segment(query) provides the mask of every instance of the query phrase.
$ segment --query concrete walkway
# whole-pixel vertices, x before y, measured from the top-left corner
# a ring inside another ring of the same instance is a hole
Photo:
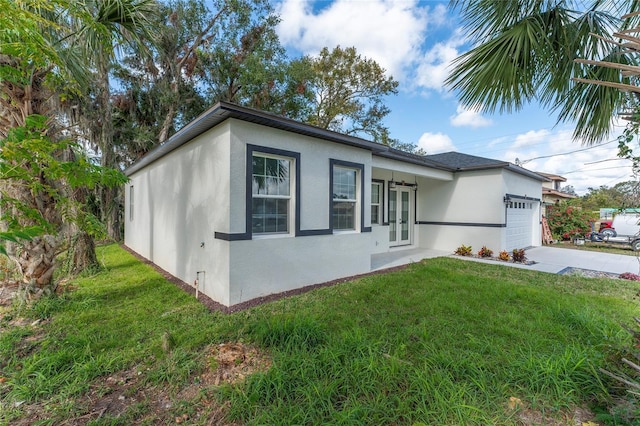
[[[417,248],[380,253],[371,256],[371,270],[373,271],[420,261],[427,258],[452,256],[458,259],[508,266],[550,273],[558,273],[567,268],[576,268],[610,273],[619,274],[625,272],[640,273],[640,257],[629,255],[624,255],[546,246],[526,249],[526,258],[537,263],[530,265],[526,265],[467,257],[455,256],[449,252]]]

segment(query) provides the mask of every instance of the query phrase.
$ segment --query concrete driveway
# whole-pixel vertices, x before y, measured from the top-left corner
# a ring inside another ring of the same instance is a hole
[[[619,274],[625,272],[631,272],[637,274],[640,272],[640,258],[634,255],[624,255],[572,249],[544,246],[531,248],[526,251],[526,258],[537,263],[523,268],[552,273],[557,273],[569,267]]]

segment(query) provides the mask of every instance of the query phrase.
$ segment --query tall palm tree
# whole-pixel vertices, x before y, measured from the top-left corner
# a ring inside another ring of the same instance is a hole
[[[96,97],[94,106],[98,109],[93,115],[97,112],[100,119],[87,122],[90,132],[98,139],[93,141],[100,152],[101,166],[118,168],[113,141],[114,133],[111,97],[110,72],[118,46],[126,43],[142,47],[139,51],[144,53],[144,41],[151,39],[153,17],[157,14],[158,9],[156,0],[86,0],[75,2],[76,18],[71,21],[71,28],[88,61],[88,66],[95,80],[95,88]],[[102,218],[107,228],[107,234],[116,241],[122,240],[119,217],[121,209],[118,200],[119,188],[102,186],[99,190]]]
[[[0,27],[4,29],[0,33],[0,138],[6,137],[14,129],[25,126],[30,115],[37,114],[49,118],[46,124],[46,136],[54,141],[62,136],[60,131],[61,99],[72,93],[81,93],[90,81],[93,63],[87,61],[88,45],[101,55],[108,55],[113,49],[114,36],[103,22],[116,22],[116,26],[131,27],[139,22],[130,19],[136,6],[147,5],[151,1],[121,0],[107,0],[91,2],[68,0],[0,0]],[[27,241],[22,245],[19,262],[25,280],[43,286],[50,285],[55,267],[55,257],[61,246],[61,234],[67,213],[56,208],[56,200],[46,191],[35,191],[30,187],[14,180],[0,176],[0,192],[24,206],[31,206],[39,210],[44,220],[55,226],[50,227],[50,234]],[[11,218],[22,227],[36,225],[32,216]],[[58,188],[65,183],[49,181],[42,184]]]
[[[640,7],[640,1],[600,0],[582,1],[552,0],[497,1],[489,0],[451,0],[450,7],[459,11],[467,34],[474,47],[456,59],[446,84],[458,93],[463,105],[484,112],[516,112],[529,102],[536,101],[549,110],[557,113],[559,122],[575,122],[574,137],[588,144],[597,143],[608,137],[612,129],[612,118],[628,100],[625,94],[614,88],[598,85],[583,84],[571,79],[585,77],[596,80],[618,82],[623,78],[618,70],[574,62],[578,57],[632,65],[637,59],[618,46],[606,42],[601,38],[610,38],[614,31],[637,24],[639,16],[621,23],[619,17]]]

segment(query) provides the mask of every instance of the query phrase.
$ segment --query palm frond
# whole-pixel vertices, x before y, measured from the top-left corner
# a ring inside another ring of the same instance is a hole
[[[575,122],[574,138],[582,140],[584,144],[594,144],[608,138],[612,130],[611,122],[625,102],[626,94],[616,88],[593,84],[575,83],[567,93],[566,97],[556,104],[553,110],[559,112],[558,118],[559,122]],[[615,68],[581,64],[583,69],[582,76],[586,79],[618,83],[622,83],[621,72]],[[630,57],[619,54],[619,51],[615,50],[603,58],[604,61],[631,65]]]
[[[539,60],[534,53],[541,50],[541,43],[546,42],[540,20],[535,17],[530,17],[507,29],[498,35],[463,54],[453,62],[454,68],[445,83],[455,90],[460,90],[460,100],[465,106],[491,112],[498,109],[502,112],[509,112],[520,109],[524,104],[532,99],[536,93],[535,80],[536,73],[539,68]]]

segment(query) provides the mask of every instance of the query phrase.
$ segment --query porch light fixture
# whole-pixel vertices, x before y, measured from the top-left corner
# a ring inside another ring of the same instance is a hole
[[[414,179],[414,183],[415,184],[411,185],[413,190],[416,191],[417,191],[418,187],[417,180]]]
[[[509,204],[511,201],[511,199],[509,195],[505,195],[503,198],[503,202],[506,204]]]
[[[396,184],[394,178],[394,174],[392,170],[392,174],[391,181],[389,183],[389,188],[395,188],[396,186]]]

